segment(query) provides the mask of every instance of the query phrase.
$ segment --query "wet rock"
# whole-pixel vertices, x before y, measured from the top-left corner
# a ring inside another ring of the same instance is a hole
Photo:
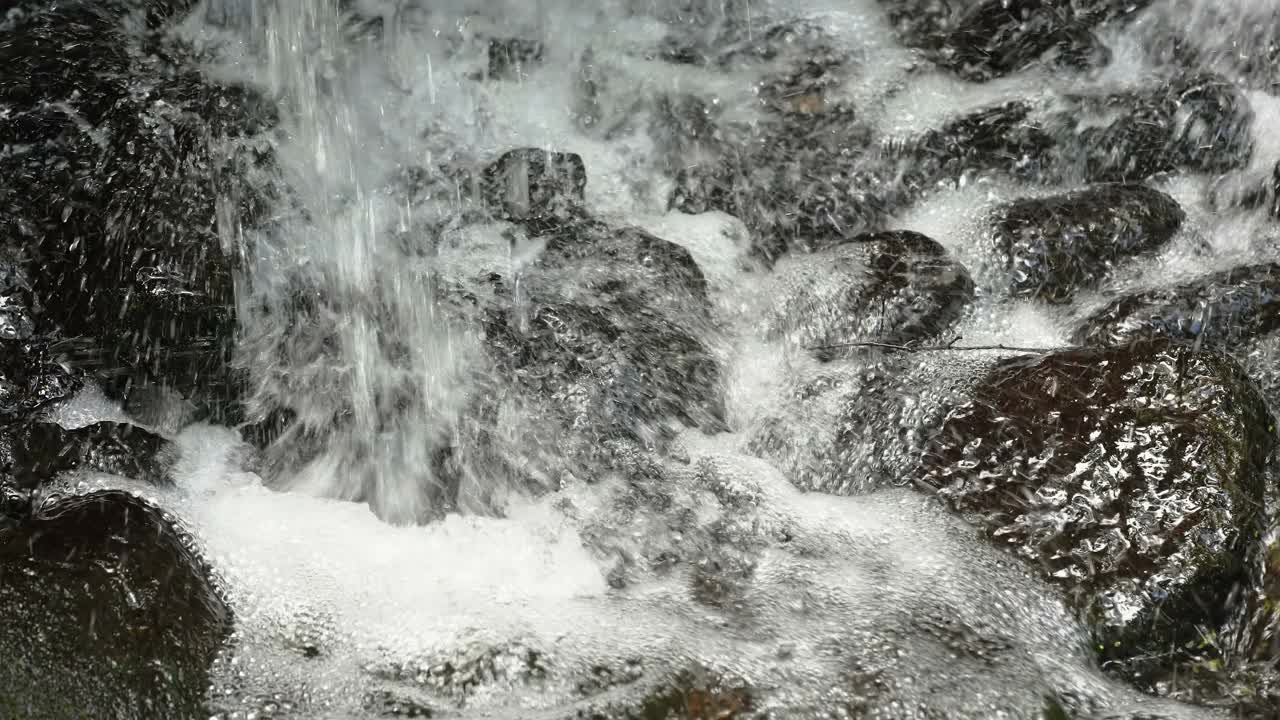
[[[858,495],[905,482],[916,469],[929,429],[937,426],[949,406],[965,399],[975,377],[980,376],[989,361],[966,353],[929,352],[896,353],[880,348],[863,348],[861,352],[802,375],[788,385],[776,410],[752,422],[746,451],[774,463],[793,485],[806,490],[842,495]]]
[[[370,693],[365,699],[364,706],[366,710],[373,713],[377,717],[430,718],[437,714],[428,706],[403,697],[389,691],[381,691],[374,693]]]
[[[3,716],[53,720],[72,717],[174,718],[203,716],[211,662],[231,628],[230,612],[212,585],[208,571],[179,531],[155,508],[124,493],[102,492],[86,496],[61,499],[39,508],[35,515],[17,526],[0,530],[0,597],[9,619],[0,629],[0,709]]]
[[[582,205],[587,180],[585,167],[580,156],[572,153],[549,152],[532,148],[522,148],[506,152],[483,171],[482,187],[485,201],[502,219],[555,221],[573,216]]]
[[[1043,0],[985,0],[966,13],[950,31],[942,48],[945,59],[943,64],[967,79],[983,80],[1011,73],[1027,66],[1053,51],[1070,64],[1104,65],[1107,58],[1093,34],[1069,12],[1057,4]]]
[[[656,100],[648,130],[649,135],[662,153],[659,160],[663,169],[674,177],[683,168],[700,161],[713,161],[722,150],[721,143],[723,139],[719,126],[719,114],[712,104],[695,95],[663,95]]]
[[[1055,303],[1070,301],[1076,289],[1091,286],[1107,274],[1116,263],[1159,247],[1169,240],[1182,224],[1185,214],[1176,201],[1164,193],[1140,185],[1124,184],[1102,184],[1063,194],[1015,201],[995,211],[993,221],[996,250],[1011,275],[1011,293],[1017,297],[1032,297]]]
[[[1156,667],[1177,664],[1177,648],[1201,643],[1201,629],[1219,627],[1229,614],[1235,586],[1248,582],[1246,557],[1261,528],[1267,488],[1262,469],[1274,443],[1274,424],[1266,406],[1241,369],[1230,359],[1186,345],[1158,343],[1119,348],[1074,351],[1001,361],[977,386],[971,401],[954,409],[928,445],[920,480],[947,504],[977,525],[988,538],[1040,570],[1048,581],[1059,585],[1092,629],[1098,651],[1108,668],[1137,681]]]
[[[586,219],[557,225],[545,233],[532,236],[529,240],[542,245],[543,251],[534,264],[535,271],[526,280],[532,294],[576,302],[612,304],[622,308],[649,308],[675,321],[698,324],[709,316],[710,306],[706,276],[686,248],[636,228],[611,226],[601,221]]]
[[[776,286],[775,305],[767,322],[771,333],[810,350],[825,359],[847,353],[838,346],[861,341],[903,346],[936,337],[958,320],[974,297],[974,285],[966,269],[952,258],[935,240],[913,231],[888,231],[858,235],[834,247],[809,254],[782,257],[775,266],[772,278]]]
[[[83,375],[70,368],[60,356],[59,348],[41,340],[34,342],[0,342],[0,423],[14,421],[28,416],[31,412],[52,401],[69,397],[83,385]]]
[[[956,180],[973,172],[996,171],[1034,180],[1044,176],[1050,169],[1055,141],[1031,116],[1031,106],[1019,101],[1013,101],[973,112],[950,121],[937,129],[928,131],[921,136],[891,143],[887,149],[890,156],[900,158],[906,176],[922,190],[942,180]]]
[[[76,338],[97,349],[90,353],[92,369],[123,384],[161,379],[186,391],[219,397],[227,373],[223,355],[232,338],[226,329],[232,316],[231,259],[224,254],[221,237],[237,236],[240,228],[261,218],[269,198],[270,153],[254,138],[276,122],[273,105],[249,88],[216,85],[194,71],[199,55],[175,37],[141,30],[123,17],[145,8],[154,27],[171,21],[189,9],[189,3],[64,3],[19,19],[0,34],[0,63],[13,70],[0,83],[0,173],[10,180],[0,190],[0,233],[8,246],[22,249],[38,313],[33,313],[37,333],[54,338]]]
[[[793,69],[804,66],[832,69],[845,65],[854,55],[840,46],[824,18],[817,16],[802,16],[768,20],[725,5],[728,12],[704,22],[678,24],[673,27],[674,33],[665,38],[657,55],[668,62],[711,66],[722,70],[750,65]]]
[[[516,79],[527,72],[529,68],[541,62],[543,54],[542,42],[517,38],[496,39],[489,40],[488,51],[488,78],[504,80]]]
[[[881,229],[890,209],[903,203],[902,187],[896,180],[897,170],[864,151],[871,146],[870,130],[857,121],[853,108],[823,105],[820,112],[796,112],[757,128],[722,128],[724,140],[710,158],[683,165],[676,174],[669,208],[693,214],[716,209],[741,219],[752,233],[754,255],[772,262],[789,249],[815,250],[863,232]]]
[[[1180,67],[1188,70],[1213,69],[1248,87],[1274,93],[1280,83],[1276,62],[1280,55],[1280,10],[1268,3],[1233,5],[1195,2],[1191,0],[1165,0],[1154,5],[1133,28],[1132,38],[1154,65]]]
[[[1055,137],[1062,137],[1061,159],[1087,180],[1114,182],[1138,181],[1159,173],[1183,170],[1220,174],[1246,165],[1254,149],[1250,129],[1255,114],[1240,90],[1220,76],[1202,73],[1185,76],[1156,85],[1153,90],[1087,97],[1065,97],[1066,108],[1047,121]]]
[[[884,9],[890,24],[894,29],[896,35],[905,45],[936,51],[940,49],[945,41],[949,30],[954,26],[959,18],[952,8],[951,4],[945,0],[878,0],[878,4]]]
[[[101,422],[70,430],[52,422],[26,422],[13,424],[0,428],[0,477],[15,487],[30,491],[60,473],[80,470],[96,471],[142,481],[160,482],[166,479],[165,474],[171,458],[165,453],[169,443],[163,438],[136,426],[111,422]]]
[[[692,426],[713,429],[723,428],[723,406],[720,365],[702,340],[677,324],[643,307],[546,302],[530,304],[523,318],[513,316],[497,319],[487,332],[498,369],[534,401],[526,406],[538,414],[551,410],[552,425],[536,424],[531,433],[548,435],[548,451],[560,447],[575,454],[596,452],[593,448],[608,439],[629,439],[645,444],[662,442],[665,422],[673,419]]]
[[[1174,287],[1150,290],[1116,300],[1086,319],[1073,336],[1074,343],[1092,345],[1116,345],[1128,342],[1161,338],[1196,341],[1207,346],[1228,350],[1280,328],[1280,265],[1266,263],[1232,269]]]
[[[692,720],[714,720],[752,716],[754,700],[753,691],[747,683],[726,678],[702,668],[696,670],[679,673],[664,686],[652,689],[639,701],[629,706],[621,703],[608,704],[604,703],[577,714],[581,720],[634,720],[677,717]]]

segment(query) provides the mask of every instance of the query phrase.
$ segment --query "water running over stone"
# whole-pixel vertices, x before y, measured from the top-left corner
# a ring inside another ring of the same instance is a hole
[[[1275,307],[1270,297],[1278,150],[1266,131],[1276,112],[1265,65],[1236,56],[1269,48],[1274,19],[1259,3],[1139,2],[604,2],[180,2],[34,3],[4,5],[0,61],[23,72],[0,80],[0,335],[2,339],[0,589],[12,616],[0,634],[0,717],[107,717],[1268,718],[1277,712],[1274,528]]]

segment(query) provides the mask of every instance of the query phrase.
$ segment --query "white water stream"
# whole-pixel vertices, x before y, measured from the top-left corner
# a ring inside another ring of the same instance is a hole
[[[363,17],[382,17],[379,38],[358,37],[334,0],[214,1],[180,29],[220,58],[207,72],[256,85],[281,101],[283,122],[274,150],[293,196],[264,231],[229,239],[251,258],[239,289],[246,340],[239,359],[255,371],[257,400],[291,399],[303,424],[323,428],[348,409],[346,431],[330,437],[319,459],[286,469],[271,489],[239,464],[238,436],[224,428],[192,425],[181,432],[177,490],[149,493],[189,526],[216,571],[237,619],[236,641],[216,670],[213,706],[228,717],[267,717],[263,708],[294,707],[297,717],[369,717],[369,694],[384,690],[450,717],[570,718],[576,709],[631,704],[689,670],[754,687],[755,708],[778,717],[860,717],[858,707],[879,707],[880,717],[1038,717],[1045,696],[1070,691],[1116,713],[1141,706],[1188,718],[1214,715],[1146,698],[1102,676],[1082,632],[1053,591],[922,496],[902,488],[849,498],[800,493],[775,469],[742,449],[754,421],[777,410],[787,384],[815,367],[802,350],[766,339],[756,320],[770,297],[770,277],[745,259],[748,234],[740,221],[714,212],[694,217],[666,211],[667,190],[642,121],[629,124],[659,92],[693,92],[750,119],[758,68],[711,72],[645,59],[643,52],[663,37],[659,0],[481,0],[356,2]],[[514,146],[579,153],[587,168],[586,208],[613,223],[637,225],[689,249],[708,275],[719,318],[730,331],[716,345],[728,366],[730,434],[684,438],[689,464],[673,463],[665,490],[690,517],[621,502],[631,491],[618,478],[590,478],[534,500],[482,474],[467,478],[460,513],[424,527],[405,524],[428,508],[432,449],[458,429],[467,392],[485,381],[476,330],[450,325],[434,303],[432,273],[521,264],[496,227],[452,228],[457,187],[442,181],[412,204],[391,188],[405,168],[485,163]],[[894,44],[873,0],[757,2],[749,10],[758,17],[809,15],[861,50],[864,66],[843,93],[867,109],[882,133],[912,133],[967,109],[1055,91],[1054,79],[1035,69],[988,85],[970,85],[939,73],[907,74],[912,55]],[[891,223],[935,238],[972,270],[984,292],[959,329],[965,344],[1062,345],[1074,319],[1102,302],[1097,292],[1062,310],[1004,301],[985,291],[982,219],[993,205],[1029,192],[1012,184],[975,183],[937,194]],[[1190,221],[1160,255],[1121,267],[1106,291],[1159,284],[1274,254],[1258,216],[1216,217],[1201,200],[1208,178],[1183,177],[1164,187],[1185,206]],[[663,546],[717,546],[708,556],[750,556],[756,568],[729,607],[698,601],[690,567],[616,588],[608,581],[618,557]],[[540,38],[544,59],[517,80],[483,80],[489,36]],[[601,107],[613,138],[575,122],[575,85],[586,49],[609,80]],[[1280,154],[1271,129],[1280,119],[1280,102],[1256,92],[1257,152],[1248,174],[1265,174]],[[1115,37],[1106,81],[1141,84],[1148,70],[1129,37]],[[465,251],[429,256],[406,250],[405,239],[426,244],[435,232]],[[1001,650],[978,658],[947,642],[974,633]],[[313,313],[296,314],[298,281],[322,291]],[[931,634],[911,630],[924,619],[952,629]],[[396,402],[407,408],[388,426],[382,412]],[[607,667],[615,683],[588,683]],[[463,669],[442,680],[445,661]]]

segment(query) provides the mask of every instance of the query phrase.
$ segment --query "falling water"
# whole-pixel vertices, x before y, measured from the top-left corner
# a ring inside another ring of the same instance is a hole
[[[829,407],[795,403],[802,387],[828,370],[771,316],[793,262],[767,269],[748,252],[753,237],[740,217],[668,212],[671,180],[648,124],[661,97],[686,92],[709,98],[723,116],[750,128],[759,123],[760,66],[744,63],[717,71],[662,62],[648,50],[686,20],[711,33],[732,13],[745,13],[752,29],[775,17],[805,16],[858,49],[860,69],[831,95],[854,102],[877,137],[908,137],[962,112],[1025,96],[1046,103],[1075,83],[1039,68],[979,86],[927,68],[895,43],[874,0],[781,2],[415,0],[207,0],[177,31],[209,53],[208,76],[251,84],[278,102],[282,119],[270,140],[278,200],[267,222],[222,238],[243,260],[236,282],[239,328],[234,364],[248,373],[248,430],[264,433],[267,449],[251,461],[232,429],[196,423],[176,434],[175,487],[137,489],[187,527],[235,615],[235,630],[215,666],[209,704],[216,717],[380,718],[422,707],[449,717],[656,717],[669,687],[713,688],[705,700],[770,717],[1053,717],[1060,700],[1106,717],[1210,718],[1217,712],[1145,696],[1099,670],[1086,632],[1052,588],[921,494],[900,486],[849,498],[801,492],[787,480],[788,461],[752,457],[752,440],[762,423],[782,416],[797,456],[834,433]],[[515,316],[541,246],[476,203],[477,171],[515,146],[578,154],[586,166],[585,210],[614,227],[635,226],[687,249],[707,277],[713,320],[681,316],[724,365],[724,433],[683,427],[647,473],[550,468],[564,441],[484,352],[484,316],[449,301],[458,294],[483,295],[488,272],[512,278]],[[978,300],[953,330],[966,345],[1063,346],[1075,321],[1105,302],[1102,291],[1086,291],[1070,305],[1048,306],[998,297],[983,222],[1000,202],[1059,189],[965,176],[888,220],[889,227],[926,233],[974,271]],[[1107,289],[1138,289],[1277,256],[1260,214],[1221,217],[1202,199],[1213,178],[1192,175],[1155,181],[1184,205],[1190,219],[1163,251],[1118,268]],[[1136,47],[1190,7],[1211,62],[1228,65],[1239,59],[1226,40],[1240,28],[1221,21],[1209,0],[1174,0],[1129,35],[1105,37],[1113,62],[1093,82],[1142,87],[1157,61]],[[532,36],[544,41],[541,63],[511,80],[486,79],[488,40]],[[903,390],[909,412],[947,398],[955,381],[938,353],[922,353]],[[1257,149],[1245,180],[1265,176],[1280,154],[1268,132],[1280,105],[1254,88]],[[899,373],[894,366],[854,356],[849,373]],[[991,349],[966,356],[963,369],[984,368],[1007,354]],[[868,439],[855,455],[875,463],[891,453]],[[80,410],[94,415],[118,411],[92,395]],[[497,399],[501,412],[477,418],[476,399]],[[1239,0],[1231,5],[1265,16],[1269,4]]]

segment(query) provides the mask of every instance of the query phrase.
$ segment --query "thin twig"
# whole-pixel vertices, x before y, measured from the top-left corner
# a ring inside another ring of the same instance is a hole
[[[850,348],[860,348],[877,349],[901,352],[952,351],[979,351],[1002,350],[1013,352],[1045,354],[1061,351],[1067,348],[1046,348],[1013,346],[1001,344],[993,345],[964,346],[958,347],[954,345],[962,338],[958,336],[944,345],[923,346],[912,344],[906,344],[902,345],[878,342],[855,342],[813,346],[806,346],[805,349],[811,351]]]

